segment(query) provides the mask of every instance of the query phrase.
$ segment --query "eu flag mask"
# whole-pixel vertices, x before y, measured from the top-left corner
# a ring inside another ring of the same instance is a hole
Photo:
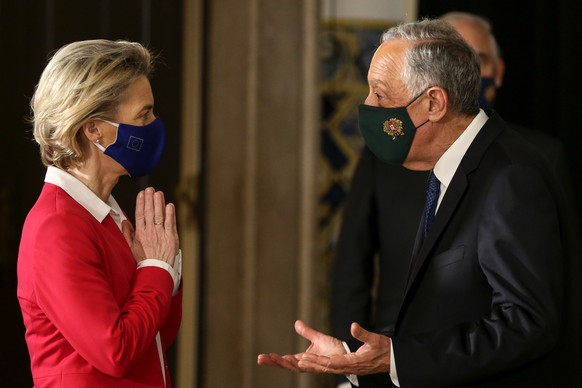
[[[149,124],[142,126],[137,126],[119,123],[114,123],[106,120],[102,120],[109,124],[117,127],[117,133],[116,140],[106,148],[97,143],[93,143],[110,157],[115,160],[125,168],[131,177],[141,177],[151,174],[161,160],[164,151],[166,140],[166,136],[164,124],[160,118],[157,118]]]

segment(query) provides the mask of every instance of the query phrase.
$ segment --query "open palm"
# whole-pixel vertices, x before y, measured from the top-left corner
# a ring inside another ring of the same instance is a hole
[[[295,329],[297,333],[311,342],[310,346],[306,350],[305,352],[281,356],[275,353],[261,354],[258,357],[258,364],[263,365],[277,367],[287,369],[296,372],[305,372],[305,370],[299,366],[299,361],[307,354],[317,356],[333,357],[334,356],[345,354],[346,352],[341,341],[335,338],[317,331],[299,320],[295,322]]]
[[[281,356],[274,353],[258,355],[258,364],[282,368],[296,372],[344,374],[363,375],[373,373],[386,372],[390,371],[390,338],[383,335],[370,332],[364,329],[356,323],[352,323],[351,332],[352,336],[364,344],[354,353],[348,353],[340,340],[316,331],[298,319],[295,323],[295,329],[297,333],[311,342],[306,351],[292,355]]]

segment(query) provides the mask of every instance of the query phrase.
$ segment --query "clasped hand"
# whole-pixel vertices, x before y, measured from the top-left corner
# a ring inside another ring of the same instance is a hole
[[[390,337],[370,332],[364,329],[356,323],[351,324],[351,335],[364,344],[354,353],[347,353],[341,341],[333,337],[324,334],[315,330],[299,320],[295,323],[295,329],[298,334],[311,342],[306,351],[292,355],[280,355],[273,353],[259,355],[257,362],[260,365],[272,366],[298,372],[363,375],[390,371]]]
[[[175,208],[172,203],[166,204],[163,192],[159,191],[156,192],[152,187],[148,188],[138,193],[136,201],[135,218],[135,229],[128,220],[124,220],[122,224],[122,231],[133,253],[135,259],[137,263],[146,259],[156,259],[164,261],[173,267],[175,257],[178,253],[179,249],[179,240],[176,223]]]

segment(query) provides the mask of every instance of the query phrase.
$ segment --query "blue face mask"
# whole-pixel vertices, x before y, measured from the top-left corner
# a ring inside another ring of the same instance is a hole
[[[117,136],[115,141],[106,148],[97,143],[93,143],[106,154],[124,167],[131,177],[141,177],[151,174],[158,165],[161,160],[164,151],[166,140],[165,128],[163,123],[160,118],[156,118],[154,121],[144,126],[137,126],[119,123],[115,123],[104,120],[107,123],[117,127]]]
[[[481,85],[479,97],[479,104],[482,109],[488,110],[492,109],[495,101],[496,90],[495,81],[494,77],[482,77],[481,81]]]

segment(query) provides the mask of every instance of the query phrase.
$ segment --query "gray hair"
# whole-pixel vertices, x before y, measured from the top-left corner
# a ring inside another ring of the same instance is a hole
[[[471,23],[480,27],[486,32],[489,37],[490,45],[494,58],[495,63],[501,55],[501,51],[497,42],[492,32],[492,28],[491,24],[489,20],[481,16],[473,14],[462,12],[449,12],[439,17],[439,19],[452,22],[457,21],[462,21],[466,22]]]
[[[121,100],[130,84],[141,76],[149,77],[153,67],[153,57],[147,49],[137,42],[100,40],[76,41],[62,47],[53,55],[42,74],[31,101],[33,131],[34,137],[40,148],[41,160],[45,166],[53,165],[64,169],[82,163],[84,159],[83,143],[80,138],[81,128],[88,121],[96,119],[113,119]]]
[[[450,109],[460,114],[473,115],[479,111],[478,99],[481,81],[480,72],[480,60],[478,56],[447,21],[426,19],[416,22],[401,24],[386,31],[382,37],[382,42],[394,40],[406,40],[414,43],[407,53],[402,77],[411,97],[419,95],[428,88],[435,86],[441,87],[447,92]]]

